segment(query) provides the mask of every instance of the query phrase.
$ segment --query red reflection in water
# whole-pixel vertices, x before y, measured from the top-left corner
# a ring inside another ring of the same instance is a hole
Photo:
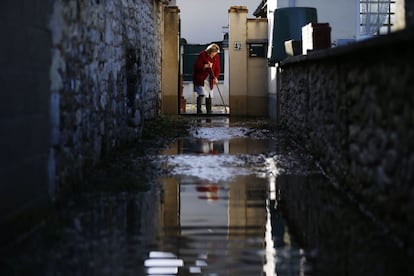
[[[206,193],[203,195],[198,196],[199,199],[208,200],[217,200],[219,199],[218,192],[219,189],[217,184],[211,184],[207,185],[198,185],[196,188],[197,191],[201,193]]]

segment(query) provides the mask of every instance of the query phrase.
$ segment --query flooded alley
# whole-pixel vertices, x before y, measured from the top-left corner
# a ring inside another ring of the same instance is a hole
[[[216,116],[212,117],[187,117],[189,129],[187,134],[175,138],[166,146],[157,143],[138,145],[113,161],[112,166],[102,169],[101,175],[95,176],[85,188],[77,190],[58,206],[55,214],[27,236],[1,249],[0,275],[206,275],[210,276],[231,275],[244,276],[267,275],[407,275],[413,272],[410,262],[412,256],[400,246],[398,238],[387,231],[387,227],[372,219],[349,197],[341,193],[316,165],[316,161],[267,120],[251,120]]]

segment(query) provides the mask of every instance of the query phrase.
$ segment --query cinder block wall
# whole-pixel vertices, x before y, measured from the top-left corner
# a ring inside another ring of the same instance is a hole
[[[107,153],[140,135],[145,120],[153,118],[160,113],[162,32],[165,1],[64,1],[0,1],[0,28],[3,39],[1,44],[0,75],[1,93],[0,142],[0,226],[17,220],[21,225],[23,220],[17,218],[24,213],[29,225],[36,215],[26,213],[38,212],[62,192],[63,188],[79,179]]]
[[[282,63],[280,102],[280,123],[290,130],[294,137],[317,157],[328,173],[338,178],[341,188],[349,192],[364,206],[382,220],[408,244],[413,244],[414,210],[414,85],[413,77],[414,69],[409,60],[413,59],[414,33],[412,29],[387,36],[365,41],[360,43],[313,53],[307,56],[294,57]]]

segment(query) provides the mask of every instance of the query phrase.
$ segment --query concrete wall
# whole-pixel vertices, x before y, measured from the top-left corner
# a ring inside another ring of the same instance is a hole
[[[340,187],[354,195],[356,199],[384,221],[390,228],[394,228],[412,244],[414,240],[412,235],[414,202],[414,173],[412,169],[414,165],[414,116],[413,109],[414,99],[413,66],[406,61],[414,58],[414,33],[411,29],[390,35],[369,40],[352,45],[344,46],[293,58],[282,63],[280,102],[280,121],[294,136],[298,141],[309,149],[323,165],[329,174],[334,175],[339,181]]]
[[[401,30],[407,28],[412,28],[414,25],[414,3],[413,1],[405,0],[396,0],[395,22],[395,27],[397,30]]]
[[[247,38],[247,30],[246,26],[248,9],[244,6],[234,6],[229,8],[229,69],[231,72],[229,75],[229,83],[230,105],[232,115],[243,115],[247,113],[247,55],[248,55],[246,42]],[[235,50],[235,43],[239,43],[240,47]]]
[[[400,30],[404,29],[406,24],[405,19],[405,1],[403,0],[396,0],[396,5],[395,3],[396,8],[395,15],[395,28],[396,30]]]
[[[248,96],[247,115],[256,116],[268,116],[267,77],[267,57],[253,57],[247,56],[247,90]],[[250,50],[251,45],[258,44],[258,45],[263,44],[266,50],[267,46],[267,31],[268,27],[267,23],[267,19],[247,19],[247,39],[249,50]]]
[[[78,180],[103,157],[123,144],[138,138],[146,120],[156,117],[160,110],[161,84],[162,33],[164,18],[164,6],[168,1],[149,0],[137,1],[60,1],[20,1],[2,1],[0,5],[0,29],[5,40],[1,46],[0,75],[2,104],[0,125],[1,133],[0,193],[2,202],[0,209],[0,225],[29,210],[38,210]]]
[[[253,116],[267,116],[267,97],[266,93],[267,73],[267,61],[266,57],[249,57],[249,42],[258,40],[267,41],[267,20],[255,19],[247,19],[248,9],[244,6],[233,6],[229,8],[229,84],[230,106],[232,115]]]
[[[180,10],[176,7],[165,7],[165,21],[163,33],[164,41],[164,50],[162,61],[162,80],[163,85],[162,89],[163,93],[162,100],[162,112],[165,114],[178,114],[178,93],[179,89],[178,87],[179,65],[179,14]]]

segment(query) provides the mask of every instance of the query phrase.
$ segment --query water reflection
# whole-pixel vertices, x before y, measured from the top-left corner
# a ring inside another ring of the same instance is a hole
[[[275,175],[259,174],[257,168],[251,167],[245,155],[258,155],[268,152],[272,141],[261,137],[253,139],[245,135],[251,130],[244,126],[229,128],[225,120],[223,125],[209,125],[197,128],[193,137],[178,140],[162,153],[168,156],[166,166],[171,175],[159,178],[162,184],[162,208],[163,212],[162,227],[165,231],[160,238],[159,245],[164,251],[173,253],[176,258],[183,261],[183,266],[177,266],[177,272],[169,272],[175,275],[201,274],[206,275],[275,275],[277,266],[281,272],[305,271],[306,258],[304,252],[290,235],[284,220],[276,209],[275,192]]]
[[[145,260],[144,265],[147,269],[147,275],[155,275],[178,274],[178,268],[183,266],[183,260],[177,258],[173,253],[167,252],[155,251],[149,252],[149,259]]]
[[[211,273],[219,275],[261,275],[264,258],[264,234],[266,222],[265,204],[267,188],[263,179],[259,179],[252,176],[240,176],[229,182],[211,183],[193,177],[179,178],[162,178],[164,195],[163,200],[163,209],[176,211],[174,219],[164,220],[164,228],[166,232],[162,239],[161,244],[171,252],[175,252],[179,258],[184,259],[184,266],[179,269],[181,273]],[[173,239],[177,243],[171,243]],[[169,210],[168,215],[172,215]]]
[[[394,240],[393,235],[380,225],[363,214],[359,208],[342,193],[332,188],[331,184],[319,175],[282,175],[277,178],[276,192],[278,196],[278,209],[283,210],[284,217],[288,220],[292,232],[301,239],[301,243],[307,248],[313,248],[317,250],[313,256],[311,261],[314,275],[414,275],[414,271],[412,263],[413,257],[409,252],[399,246]]]
[[[334,189],[331,183],[299,153],[285,145],[285,141],[277,141],[259,136],[253,137],[246,135],[250,130],[244,126],[238,126],[227,135],[224,127],[216,124],[197,128],[193,137],[178,140],[165,152],[169,174],[161,178],[164,218],[162,228],[165,232],[159,241],[160,247],[175,254],[183,263],[174,275],[188,275],[192,274],[211,275],[397,275],[412,275],[412,269],[409,265],[410,256],[402,249],[395,245],[389,235],[363,215],[346,197]]]
[[[48,222],[43,231],[38,233],[23,246],[6,248],[0,251],[0,275],[244,275],[248,276],[267,275],[414,275],[411,263],[413,257],[394,244],[391,235],[370,221],[327,181],[312,165],[312,160],[291,144],[281,133],[276,136],[268,135],[265,130],[249,128],[254,122],[231,122],[227,119],[215,119],[194,127],[192,136],[179,139],[157,157],[157,162],[163,162],[163,170],[157,171],[150,190],[146,191],[110,193],[88,193],[75,196],[60,209],[56,218]],[[131,163],[136,164],[137,160],[132,156]],[[144,164],[140,168],[152,167]]]

